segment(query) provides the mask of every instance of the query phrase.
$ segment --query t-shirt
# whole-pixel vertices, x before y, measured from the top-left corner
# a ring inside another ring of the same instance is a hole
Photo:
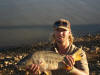
[[[89,75],[89,71],[87,59],[85,52],[85,51],[82,50],[81,56],[82,56],[81,60],[77,61],[75,61],[75,63],[74,67],[78,69],[82,70],[88,73]],[[75,53],[79,48],[72,44],[72,45],[69,46],[66,53],[64,54],[68,55],[71,55]],[[65,71],[67,70],[60,69],[59,70],[55,70],[51,71],[51,74],[54,75],[67,75],[68,74],[69,75],[69,72]],[[54,51],[58,53],[59,53],[57,49],[56,45],[53,45],[48,49]],[[49,72],[50,74],[50,71]]]

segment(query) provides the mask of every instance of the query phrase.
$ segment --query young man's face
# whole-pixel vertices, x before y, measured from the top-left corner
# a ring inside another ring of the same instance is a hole
[[[69,38],[70,33],[69,29],[67,30],[60,28],[56,29],[55,29],[54,33],[56,42],[62,43],[66,42]]]

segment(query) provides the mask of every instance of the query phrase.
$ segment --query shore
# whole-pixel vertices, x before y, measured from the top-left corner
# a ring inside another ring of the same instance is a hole
[[[41,42],[36,42],[34,43],[30,46],[19,47],[11,48],[0,50],[0,75],[31,75],[29,74],[25,71],[21,70],[15,70],[14,65],[20,60],[29,54],[37,50],[42,50],[46,48],[44,47],[49,47],[50,43],[49,41],[45,41],[45,42],[43,41],[39,41]],[[81,37],[79,37],[75,38],[74,44],[79,47],[83,46],[82,47],[85,52],[86,52],[87,58],[89,65],[90,71],[90,75],[99,75],[100,73],[99,69],[100,71],[100,34],[93,35],[89,34]]]

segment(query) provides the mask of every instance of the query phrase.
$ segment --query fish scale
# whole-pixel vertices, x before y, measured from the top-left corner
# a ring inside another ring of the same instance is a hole
[[[64,63],[63,65],[63,61],[65,61],[65,59],[66,55],[61,55],[55,52],[51,51],[46,51],[48,50],[44,51],[43,50],[41,51],[37,51],[35,52],[31,55],[29,55],[24,58],[17,63],[17,66],[23,69],[24,67],[24,69],[28,66],[32,64],[36,64],[40,66],[40,72],[52,70],[63,69],[67,69],[65,65]],[[82,54],[81,50],[83,49],[79,48],[72,56],[73,57],[75,61],[77,61],[81,60],[81,52]]]

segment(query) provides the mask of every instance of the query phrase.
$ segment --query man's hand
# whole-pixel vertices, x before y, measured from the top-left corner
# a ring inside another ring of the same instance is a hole
[[[37,75],[39,73],[39,69],[40,67],[38,65],[34,64],[31,65],[26,68],[26,69],[33,73],[33,75]]]
[[[67,72],[68,71],[70,71],[73,67],[75,63],[75,62],[72,56],[70,55],[66,55],[65,60],[62,62],[65,64]]]

